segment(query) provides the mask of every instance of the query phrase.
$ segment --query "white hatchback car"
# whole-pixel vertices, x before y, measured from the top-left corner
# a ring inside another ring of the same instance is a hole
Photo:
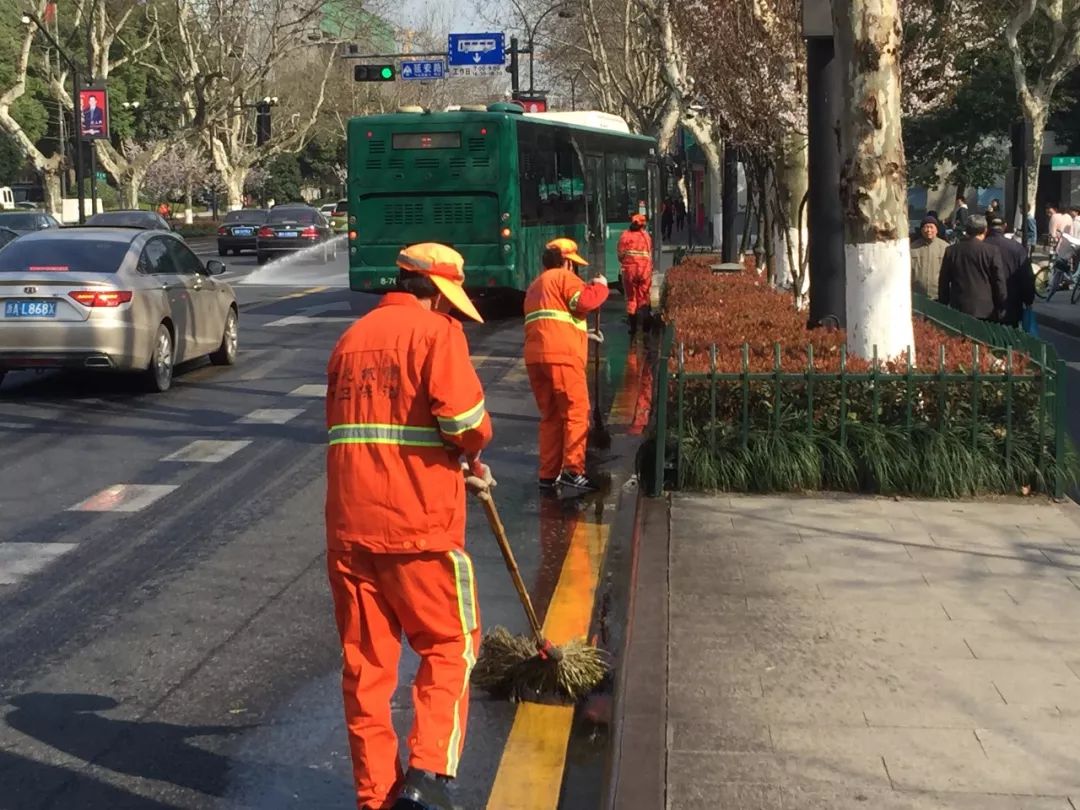
[[[168,232],[121,228],[82,228],[44,231],[23,236],[0,249],[0,382],[8,370],[55,367],[140,372],[151,390],[164,391],[170,387],[175,365],[207,354],[214,364],[231,365],[236,361],[238,346],[238,307],[232,287],[213,277],[226,271],[225,265],[215,259],[204,264],[178,236]]]

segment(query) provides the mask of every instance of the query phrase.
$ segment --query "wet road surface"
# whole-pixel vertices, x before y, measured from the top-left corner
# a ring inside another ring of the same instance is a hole
[[[323,566],[324,363],[358,299],[367,308],[376,300],[348,293],[343,252],[335,263],[299,262],[256,269],[252,257],[227,260],[241,305],[241,355],[235,368],[217,368],[202,362],[181,370],[170,393],[146,396],[125,378],[11,373],[0,392],[0,809],[41,810],[48,808],[354,808],[338,677],[340,654]],[[521,321],[509,319],[466,328],[495,424],[496,440],[485,456],[498,478],[497,501],[546,630],[554,639],[595,630],[593,608],[601,583],[615,496],[574,501],[542,500],[535,489],[535,411],[521,357]],[[456,803],[466,809],[596,808],[604,763],[605,736],[566,708],[502,703],[475,692]],[[470,506],[468,549],[474,558],[483,624],[525,631],[523,615],[481,511]],[[613,415],[629,426],[640,411],[636,389],[622,385],[623,373],[639,362],[626,352],[626,336],[610,327],[602,385]],[[395,708],[401,734],[411,720],[409,685],[417,660],[406,653]]]

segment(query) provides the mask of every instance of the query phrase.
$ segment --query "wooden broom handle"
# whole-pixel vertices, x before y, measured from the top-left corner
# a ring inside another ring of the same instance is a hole
[[[513,554],[506,532],[490,492],[484,490],[478,496],[483,505],[489,524],[501,551],[505,562],[521,601],[536,641],[539,646],[543,647],[545,643],[543,632],[537,617],[530,597]]]

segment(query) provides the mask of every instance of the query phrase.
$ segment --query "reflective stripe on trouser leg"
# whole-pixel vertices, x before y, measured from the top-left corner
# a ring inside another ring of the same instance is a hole
[[[539,478],[556,478],[562,470],[563,454],[564,415],[556,400],[551,374],[551,366],[543,364],[530,364],[526,366],[530,383],[541,418],[539,428]]]
[[[480,643],[479,620],[471,560],[464,551],[382,555],[389,558],[382,582],[395,590],[389,597],[411,645],[421,659],[413,685],[414,721],[409,738],[411,767],[455,777],[465,739],[469,695],[468,684]]]
[[[395,783],[402,774],[397,737],[392,723],[391,700],[396,687],[401,645],[401,628],[390,605],[380,592],[373,554],[364,551],[348,552],[329,551],[327,560],[328,574],[342,648],[342,690],[358,805],[381,808],[389,797]]]
[[[568,365],[551,366],[555,395],[563,421],[563,451],[562,466],[564,470],[574,473],[584,473],[585,467],[589,421],[589,397],[587,380],[584,368]]]

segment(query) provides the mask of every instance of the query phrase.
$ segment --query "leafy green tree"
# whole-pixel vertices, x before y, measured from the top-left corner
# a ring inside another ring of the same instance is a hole
[[[262,190],[262,195],[266,200],[273,199],[277,203],[296,201],[301,201],[300,191],[302,180],[299,158],[294,154],[284,153],[271,158],[265,165],[268,175],[266,182]]]

